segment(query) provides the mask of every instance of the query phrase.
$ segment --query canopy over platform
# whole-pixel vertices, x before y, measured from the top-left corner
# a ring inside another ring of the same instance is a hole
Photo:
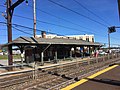
[[[16,39],[11,42],[4,45],[5,46],[10,46],[8,45],[14,46],[18,46],[21,52],[21,57],[23,57],[23,53],[25,50],[25,59],[27,63],[29,61],[33,61],[37,60],[41,62],[42,62],[43,65],[45,59],[46,60],[51,60],[53,59],[57,61],[58,58],[72,57],[76,57],[79,51],[79,55],[82,51],[83,54],[85,52],[84,47],[87,47],[86,51],[90,53],[91,52],[95,50],[95,48],[101,47],[102,45],[102,44],[94,42],[89,42],[82,40],[66,38],[52,38],[54,39],[46,38],[42,38],[26,37],[20,37]],[[21,63],[23,63],[23,58],[21,58]],[[12,63],[12,61],[7,61],[10,62]],[[79,49],[76,48],[78,47]],[[12,50],[11,51],[12,53]]]

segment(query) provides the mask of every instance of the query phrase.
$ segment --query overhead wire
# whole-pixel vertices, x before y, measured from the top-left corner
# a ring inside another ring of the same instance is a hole
[[[91,28],[84,27],[78,24],[74,23],[70,21],[62,18],[63,18],[56,16],[52,14],[47,12],[40,9],[39,9],[36,7],[36,10],[38,10],[44,13],[54,17],[58,19],[60,19],[64,21],[68,22],[74,25],[76,25],[81,27],[85,29],[87,29],[93,31],[93,29],[90,29]],[[95,33],[96,31],[95,32],[89,32],[89,33],[97,34]],[[84,32],[86,32],[86,31],[83,30],[79,30]],[[31,5],[28,5],[29,7],[33,7]],[[98,34],[97,35],[101,36],[101,35]],[[103,35],[102,36],[107,37]],[[114,37],[113,38],[115,39]],[[88,33],[88,32],[87,32]]]
[[[19,36],[24,34],[11,34],[14,36]],[[6,34],[2,34],[4,35],[0,35],[0,37],[7,36],[9,35]]]
[[[101,17],[86,7],[81,3],[79,1],[75,0],[72,0],[75,2],[80,6],[92,14],[97,17],[101,20],[103,21],[110,26],[112,25],[109,23]]]
[[[52,25],[64,28],[76,31],[81,31],[87,33],[85,32],[95,34],[99,36],[102,36],[99,34],[94,33],[96,32],[89,32],[91,31],[87,32],[89,31],[85,31],[73,28],[69,27],[68,27],[61,25],[56,24],[43,21],[39,20],[36,20],[39,22]],[[30,18],[18,15],[13,15],[15,16],[27,19],[32,20],[34,19]],[[101,35],[105,37],[107,36]],[[57,35],[58,35],[58,34],[57,33]]]
[[[40,21],[40,22],[53,25],[56,25],[56,24],[46,22],[42,21]],[[65,28],[72,29],[74,28],[65,27],[61,25],[57,25],[58,26],[60,26],[61,28],[61,26]],[[27,18],[25,19],[29,19],[31,18]],[[19,15],[18,17],[20,17]],[[32,18],[31,20],[33,20]],[[50,0],[50,1],[51,1],[52,0]],[[45,13],[45,12],[44,11],[44,13]],[[22,18],[23,18],[23,17],[22,16]],[[59,19],[60,19],[60,18],[59,17]],[[90,33],[91,33],[91,32],[90,31]]]
[[[26,32],[17,28],[13,26],[11,27],[19,31],[29,35],[33,35],[33,34]]]
[[[25,26],[17,24],[11,24],[14,25],[17,27],[19,27],[17,26],[21,27],[33,30],[34,29],[26,26]],[[51,32],[53,33],[49,32],[46,31],[47,33],[54,34],[61,36],[63,36],[67,37],[67,36],[55,33]],[[38,31],[42,31],[44,30],[35,29]],[[8,23],[3,22],[0,22],[1,23],[7,24]],[[13,26],[12,25],[12,27],[13,27]]]
[[[39,11],[44,13],[50,16],[54,17],[58,19],[60,19],[66,22],[70,23],[74,25],[79,26],[85,29],[92,30],[94,30],[83,26],[82,26],[79,24],[74,23],[68,20],[62,18],[55,15],[42,10],[36,7],[36,10],[40,10]],[[34,8],[29,4],[28,6],[32,8]],[[89,33],[93,33],[94,32],[89,32]],[[105,37],[107,36],[101,35]],[[115,39],[117,38],[112,37]],[[82,31],[86,32],[83,30],[82,30]],[[98,34],[97,34],[97,35],[101,36]],[[102,18],[101,17],[101,19],[102,19]],[[94,33],[94,34],[95,34],[96,33]]]
[[[12,27],[17,30],[26,34],[31,35],[32,35],[32,34],[24,31],[20,29],[19,29],[15,27],[19,27],[17,26],[25,28],[32,30],[31,29],[33,30],[34,29],[26,26],[24,26],[17,24],[12,24]],[[68,37],[68,36],[58,34],[59,36],[63,36]],[[1,23],[8,24],[4,22],[0,22]],[[103,43],[105,42],[100,42]],[[41,31],[40,29],[39,31]],[[54,34],[56,34],[55,32]],[[13,27],[13,25],[14,25],[14,26]],[[37,30],[38,30],[38,29],[37,28]],[[111,45],[112,45],[112,44],[111,43]],[[119,44],[118,43],[118,45],[119,45]]]
[[[68,27],[61,25],[59,25],[51,23],[38,20],[37,21],[39,22],[48,24],[60,27],[72,30],[86,32],[84,33],[88,32],[86,33],[92,33],[87,31],[80,30],[73,28]],[[18,15],[14,15],[14,16],[23,18],[31,20],[32,20],[34,19],[30,18]],[[49,32],[49,33],[53,34],[57,34],[55,33],[53,33]],[[99,36],[101,36],[102,35],[97,34]],[[56,35],[60,35],[60,36],[62,35],[58,34]],[[92,32],[94,35],[95,33]],[[103,35],[102,36],[107,37]],[[41,31],[42,31],[42,30],[41,29]]]
[[[12,23],[12,25],[16,26],[14,27],[19,27],[26,28],[32,30],[33,30],[33,28],[26,26],[25,26],[18,24]],[[46,33],[55,34],[60,36],[64,36],[66,35],[62,35],[55,33],[46,31]],[[39,31],[43,31],[45,30],[37,29],[35,30]],[[0,22],[0,23],[4,24],[8,24],[5,22]]]
[[[92,33],[87,31],[77,29],[70,27],[65,26],[52,23],[44,21],[38,20],[35,21],[43,23],[56,26],[68,29],[76,31],[81,31],[87,33],[85,32],[90,33]],[[31,20],[34,20],[32,18],[24,17],[25,16],[14,15],[14,16],[23,18]]]
[[[73,22],[66,19],[64,19],[60,17],[55,15],[42,10],[36,7],[36,11],[37,10],[44,13],[48,15],[56,18],[64,21],[72,24],[80,27],[85,29],[92,30],[94,30],[89,28],[88,28],[76,23],[73,23]],[[30,6],[29,4],[28,6],[32,8],[31,4]]]
[[[99,24],[105,27],[109,27],[108,26],[100,22],[89,17],[78,12],[69,8],[65,6],[55,2],[51,0],[48,0],[48,1],[53,3],[54,4],[63,8],[74,13],[87,19],[94,22]]]
[[[39,22],[52,25],[64,28],[72,30],[85,32],[85,31],[73,28],[64,26],[63,25],[59,25],[47,22],[43,21],[37,20]],[[34,19],[30,18],[18,15],[13,15],[15,16],[27,19],[32,20]],[[55,34],[57,33],[47,32],[46,30],[47,33]],[[27,26],[18,25],[24,27],[25,28]],[[44,31],[42,30],[38,30],[37,28],[37,31]],[[26,28],[32,29],[34,28],[30,28],[28,27]],[[62,36],[63,35],[57,34],[58,35]],[[96,34],[99,36],[102,36],[98,34]],[[105,37],[107,36],[101,35]],[[91,33],[90,31],[89,33]],[[94,32],[93,34],[95,34]],[[115,37],[114,39],[116,39]]]
[[[37,20],[37,21],[42,23],[50,24],[50,25],[58,26],[58,27],[62,27],[62,28],[70,29],[70,30],[81,31],[86,33],[87,32],[88,33],[96,34],[95,32],[88,32],[88,31],[84,31],[84,30],[78,30],[79,29],[71,28],[71,27],[67,27],[62,25],[58,25],[53,23],[49,23],[50,22],[40,21],[40,20]],[[24,17],[24,16],[16,15],[14,14],[14,16],[18,17],[25,18],[25,19],[34,20],[32,18]],[[65,19],[62,20],[64,20],[71,23],[71,22]],[[56,18],[59,18],[59,17],[57,17],[57,16],[53,15],[52,16],[56,17]],[[41,10],[43,12],[49,14],[49,13],[46,12]],[[101,35],[97,34],[97,35],[101,36]],[[32,6],[29,5],[31,8]],[[102,36],[107,37],[103,35]],[[62,19],[61,17],[60,19]],[[72,23],[73,25],[74,23]],[[85,28],[84,26],[83,28]],[[78,25],[81,26],[81,25]],[[89,29],[87,28],[87,29]],[[51,14],[50,14],[51,15]],[[77,24],[76,24],[77,25]]]
[[[81,31],[87,33],[85,32],[95,34],[99,36],[101,36],[101,35],[96,33],[94,32],[88,31],[90,32],[81,30],[75,28],[67,27],[65,26],[52,23],[39,20],[37,20],[35,21],[43,23],[56,26],[60,27],[71,30],[77,31]],[[32,20],[34,19],[30,18],[18,15],[13,15],[15,16],[27,19]],[[106,37],[107,36],[103,35],[102,36]],[[112,37],[112,38],[117,39],[117,38]],[[53,34],[52,32],[49,33]],[[54,35],[55,34],[57,33],[54,33]],[[42,30],[41,29],[41,31],[42,31]],[[58,35],[59,34],[57,34],[57,35]]]
[[[40,10],[41,12],[45,13],[55,17],[59,19],[61,19],[67,22],[74,24],[75,25],[82,27],[83,28],[91,30],[89,28],[84,27],[78,24],[76,24],[72,22],[65,19],[62,19],[62,18],[56,16],[49,13],[39,9],[40,9],[36,8],[37,9]],[[41,23],[46,23],[46,24],[54,25],[55,26],[63,27],[63,28],[71,29],[74,30],[73,28],[69,28],[70,27],[62,26],[62,25],[57,25],[57,24],[49,23],[49,22],[44,22],[44,21],[37,20],[38,22],[41,22]],[[18,17],[25,18],[25,19],[33,20],[32,18],[24,17],[24,16],[20,16],[20,15],[13,15]],[[86,33],[87,32],[87,33],[92,33],[87,31],[84,31],[84,30],[79,30]],[[29,5],[30,7],[33,7]],[[2,12],[1,10],[0,12]],[[3,6],[3,5],[2,6]],[[76,29],[75,29],[76,30]],[[93,32],[92,32],[93,33]]]

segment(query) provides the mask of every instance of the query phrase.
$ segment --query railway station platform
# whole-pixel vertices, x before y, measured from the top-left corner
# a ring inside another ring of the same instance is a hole
[[[86,78],[82,79],[81,80],[66,87],[60,90],[120,90],[120,66],[118,65],[112,65],[114,66],[109,66],[109,67],[94,74]]]

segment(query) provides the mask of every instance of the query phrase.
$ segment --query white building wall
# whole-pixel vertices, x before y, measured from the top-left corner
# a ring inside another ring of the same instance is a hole
[[[89,41],[88,39],[89,42],[95,42],[94,35],[86,35],[88,34],[82,35],[71,35],[63,36],[59,36],[52,34],[48,34],[47,33],[46,38],[52,38],[50,39],[55,38],[65,38],[74,39],[83,40],[87,41],[87,39],[88,37]],[[36,35],[37,38],[41,38],[43,36],[39,35]]]

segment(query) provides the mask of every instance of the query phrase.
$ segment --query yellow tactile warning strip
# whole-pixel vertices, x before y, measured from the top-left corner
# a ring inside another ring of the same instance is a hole
[[[76,87],[77,86],[82,84],[88,81],[88,79],[81,79],[81,80],[66,87],[60,90],[70,90]],[[114,65],[110,67],[109,67],[98,72],[88,77],[87,78],[91,79],[97,77],[97,76],[106,72],[118,66],[119,65]]]

